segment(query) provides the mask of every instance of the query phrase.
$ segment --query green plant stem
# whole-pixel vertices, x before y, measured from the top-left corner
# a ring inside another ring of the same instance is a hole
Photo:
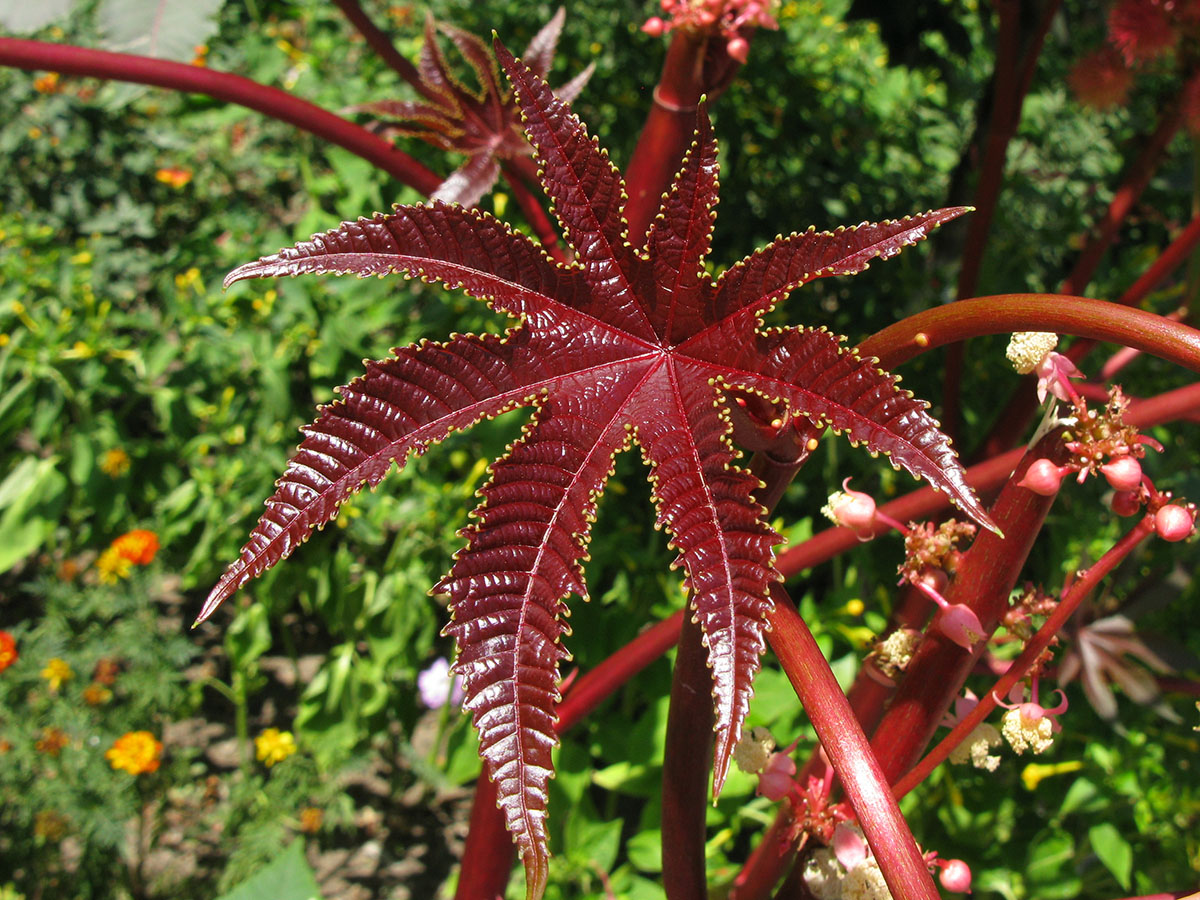
[[[427,195],[432,193],[443,180],[418,161],[367,130],[316,105],[285,92],[233,74],[213,71],[207,68],[136,55],[116,53],[45,42],[0,37],[0,64],[28,70],[46,70],[68,75],[95,77],[143,84],[185,92],[198,93],[243,106],[297,127],[354,153],[403,183]]]
[[[705,811],[708,781],[712,766],[713,709],[712,682],[700,626],[689,614],[683,618],[672,684],[664,750],[661,825],[663,884],[668,900],[705,900],[707,893],[705,858]]]
[[[939,896],[915,841],[883,775],[883,771],[818,645],[781,584],[770,586],[774,609],[770,616],[769,642],[790,680],[842,784],[892,894],[907,900],[938,900]]]
[[[1075,582],[1062,598],[1057,607],[1034,636],[1028,641],[1022,653],[972,711],[960,721],[936,747],[895,783],[894,792],[897,798],[902,797],[925,779],[996,707],[996,698],[1005,696],[1021,680],[1059,633],[1081,603],[1117,565],[1127,557],[1135,547],[1154,533],[1154,516],[1146,515]]]

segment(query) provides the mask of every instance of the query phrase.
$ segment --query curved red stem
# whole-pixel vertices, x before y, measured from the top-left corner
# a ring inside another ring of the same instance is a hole
[[[198,93],[243,106],[302,129],[358,155],[398,180],[427,195],[436,189],[442,179],[418,161],[367,130],[350,121],[289,93],[234,74],[214,71],[207,68],[148,57],[110,52],[45,42],[0,37],[0,64],[28,70],[47,70],[69,75],[95,77],[143,84],[185,92]]]

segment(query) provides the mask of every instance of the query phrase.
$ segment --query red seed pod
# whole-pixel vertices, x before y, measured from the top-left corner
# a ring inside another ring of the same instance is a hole
[[[1119,457],[1100,467],[1101,472],[1113,488],[1118,491],[1133,491],[1141,484],[1142,476],[1142,469],[1138,460],[1131,456],[1126,455]]]
[[[1141,501],[1137,491],[1129,490],[1115,492],[1110,502],[1111,508],[1117,515],[1125,517],[1136,515],[1141,510]]]
[[[1065,471],[1048,459],[1043,458],[1035,461],[1030,465],[1022,479],[1018,482],[1018,486],[1023,487],[1043,496],[1051,496],[1056,493]]]
[[[1175,504],[1167,504],[1160,508],[1155,515],[1155,529],[1159,536],[1168,541],[1179,541],[1188,537],[1192,532],[1194,525],[1191,513],[1183,507]]]

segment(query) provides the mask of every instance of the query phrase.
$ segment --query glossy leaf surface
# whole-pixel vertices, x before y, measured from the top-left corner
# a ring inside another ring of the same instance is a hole
[[[714,792],[720,790],[749,705],[761,655],[777,539],[753,494],[758,485],[731,442],[729,394],[761,397],[803,428],[832,427],[946,492],[976,520],[991,525],[925,404],[896,387],[894,378],[820,328],[765,329],[760,318],[790,291],[814,278],[860,272],[875,258],[887,258],[965,210],[947,209],[893,221],[783,237],[713,280],[704,270],[717,196],[716,142],[703,109],[696,138],[642,249],[628,244],[623,178],[563,101],[535,73],[497,46],[498,55],[512,82],[546,188],[575,257],[570,265],[553,262],[536,244],[486,214],[436,202],[352,222],[233,271],[227,280],[318,273],[373,275],[403,272],[465,291],[515,320],[505,337],[467,335],[402,348],[342,390],[342,400],[322,409],[281,480],[249,542],[210,595],[201,619],[252,577],[286,557],[351,494],[451,432],[518,406],[534,410],[523,435],[493,467],[465,545],[436,589],[448,595],[466,695],[508,826],[522,852],[530,894],[539,897],[547,877],[546,785],[553,772],[554,723],[567,597],[586,594],[583,567],[595,506],[617,454],[634,442],[648,463],[658,518],[678,556],[712,669],[716,740]]]

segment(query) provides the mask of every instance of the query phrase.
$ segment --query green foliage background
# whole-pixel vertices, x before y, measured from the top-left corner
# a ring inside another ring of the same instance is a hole
[[[58,640],[78,654],[133,654],[139,637],[107,625],[141,615],[86,581],[54,583],[64,560],[85,560],[129,528],[151,528],[162,538],[161,572],[177,575],[190,612],[237,551],[311,413],[370,359],[423,337],[502,327],[481,305],[414,281],[309,279],[218,288],[229,268],[347,219],[417,198],[356,158],[277,122],[203,98],[64,79],[59,93],[38,92],[28,72],[0,71],[0,471],[20,474],[0,488],[0,525],[19,552],[0,558],[0,624],[21,641],[22,667],[0,675],[0,731],[7,736],[49,720],[16,685],[35,685],[44,641]],[[722,189],[712,261],[718,269],[782,232],[891,217],[969,199],[959,173],[990,72],[994,30],[986,3],[931,0],[920,5],[929,27],[901,38],[904,13],[836,0],[787,0],[779,11],[781,32],[757,35],[749,64],[713,109],[722,155]],[[425,592],[448,565],[487,465],[519,431],[520,417],[508,416],[450,440],[344,509],[335,526],[245,592],[244,602],[185,639],[176,631],[155,663],[170,686],[192,648],[219,643],[222,628],[234,632],[219,674],[254,708],[259,656],[322,654],[325,662],[287,701],[304,758],[303,795],[351,761],[382,757],[398,767],[395,789],[468,782],[478,770],[466,721],[444,720],[444,768],[429,766],[409,741],[423,715],[415,675],[449,646],[438,635],[446,614]],[[1014,758],[993,775],[943,769],[905,807],[925,845],[972,862],[980,897],[1100,897],[1186,887],[1200,870],[1195,734],[1123,701],[1120,728],[1099,721],[1077,694],[1053,760],[1080,760],[1083,768],[1027,791]],[[1083,111],[1064,88],[1068,64],[1103,38],[1100,14],[1082,1],[1065,3],[1024,113],[987,259],[981,293],[1054,288],[1171,85],[1165,74],[1143,84],[1127,110]],[[657,792],[670,666],[660,661],[563,743],[553,793],[554,865],[550,897],[604,897],[603,871],[619,897],[660,897]],[[287,88],[330,109],[409,93],[326,2],[227,3],[206,64]],[[580,668],[592,666],[681,602],[664,540],[653,532],[640,464],[624,458],[602,505],[588,572],[594,602],[573,604],[570,647]],[[630,156],[661,61],[661,43],[638,31],[652,3],[571,4],[552,81],[559,84],[591,60],[598,71],[575,108],[621,166]],[[951,296],[963,226],[956,222],[926,244],[855,278],[810,284],[776,314],[789,322],[823,323],[853,339]],[[900,545],[886,541],[812,572],[794,591],[842,677],[849,679],[870,632],[884,625]],[[1119,294],[1191,214],[1191,150],[1181,138],[1091,290],[1093,297]],[[1066,497],[1035,552],[1030,576],[1052,590],[1121,531],[1091,484]],[[844,477],[886,496],[908,485],[827,440],[780,508],[780,526],[794,541],[811,533],[826,492]],[[710,869],[715,884],[728,882],[774,808],[738,773],[711,814]],[[221,884],[228,886],[263,864],[296,810],[260,773],[228,820],[250,850],[234,858]],[[434,15],[520,48],[553,11],[552,3],[443,1],[428,6]],[[964,382],[967,450],[1015,383],[996,340],[973,346]],[[80,732],[232,712],[199,687],[132,696],[119,720],[78,726]],[[40,803],[98,823],[33,777],[29,766],[0,763],[0,824],[24,835]],[[811,738],[784,678],[769,661],[759,680],[751,724],[769,724],[783,743]],[[1157,484],[1198,499],[1193,425],[1158,431],[1169,452],[1151,463]],[[1114,601],[1195,560],[1194,548],[1152,548],[1128,568],[1112,591]],[[424,5],[373,3],[366,8],[396,32],[401,52],[416,57]],[[1146,360],[1131,372],[1130,392],[1147,393],[1181,383],[1180,374]],[[1169,608],[1146,622],[1177,634],[1198,603],[1189,579]],[[37,873],[28,840],[0,839],[0,871]],[[904,371],[919,396],[940,396],[938,357]],[[102,867],[78,870],[74,890],[121,897]],[[109,476],[98,462],[116,448],[133,460],[127,474]],[[404,147],[442,172],[455,165],[421,144]],[[181,188],[155,178],[166,167],[192,173]],[[484,202],[508,219],[517,215],[502,191]],[[183,783],[202,772],[181,758],[171,776]],[[1183,288],[1169,288],[1152,300],[1168,311]],[[99,853],[120,841],[87,837],[87,852]],[[83,19],[63,39],[91,40]]]

